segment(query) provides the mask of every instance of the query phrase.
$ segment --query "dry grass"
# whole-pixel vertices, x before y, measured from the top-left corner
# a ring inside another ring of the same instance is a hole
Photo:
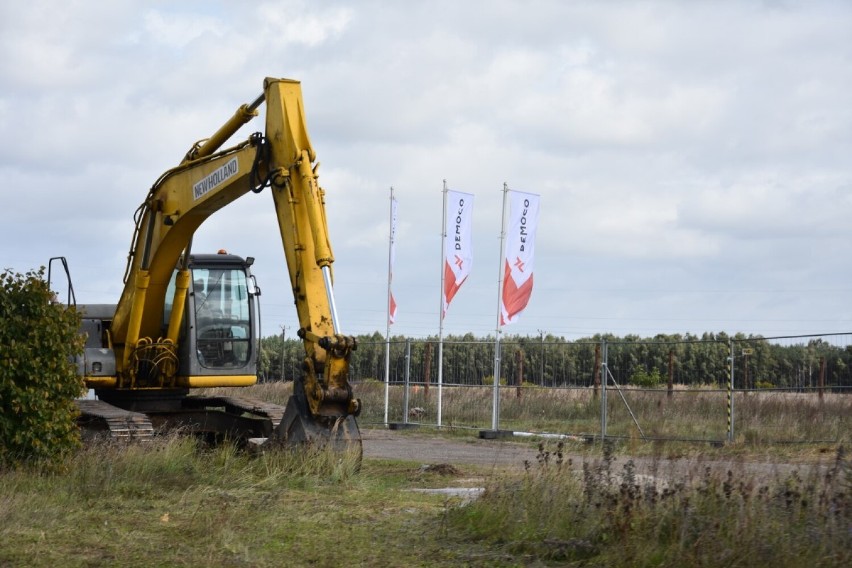
[[[642,438],[696,441],[726,441],[728,427],[728,392],[719,389],[676,386],[670,398],[665,390],[622,389],[623,399],[617,390],[610,388],[607,393],[607,436],[630,439]],[[851,443],[849,418],[852,414],[852,396],[830,392],[821,399],[814,393],[759,391],[734,393],[734,442],[753,446],[795,442],[837,443]],[[499,427],[506,430],[599,436],[601,427],[601,400],[588,388],[549,388],[526,386],[501,388]],[[442,426],[487,429],[491,427],[493,387],[445,386],[442,390]],[[384,422],[384,383],[377,381],[363,381],[353,385],[355,395],[362,400],[363,411],[358,421],[363,425],[378,425]],[[437,420],[438,387],[411,386],[408,395],[408,409],[419,409],[408,417],[408,421],[435,425]],[[292,383],[273,382],[239,390],[241,394],[284,405],[292,390]],[[399,385],[391,385],[389,392],[389,422],[404,422],[404,388]],[[634,422],[631,412],[638,423],[641,435]]]
[[[784,476],[770,477],[731,470],[719,471],[697,463],[674,481],[638,475],[632,460],[625,464],[622,471],[614,471],[612,453],[605,453],[602,459],[583,463],[582,475],[575,475],[563,456],[561,444],[550,450],[541,445],[537,464],[529,464],[524,476],[496,478],[481,499],[451,514],[452,528],[526,559],[526,563],[556,562],[587,566],[708,566],[751,567],[848,566],[852,560],[852,460],[840,452],[828,467],[813,466]]]
[[[293,383],[289,382],[273,382],[259,383],[250,387],[236,388],[219,388],[199,389],[196,393],[206,396],[220,396],[237,394],[241,396],[258,399],[283,406],[286,406],[288,400],[292,393]]]
[[[607,393],[607,436],[628,438],[641,437],[630,412],[647,438],[725,441],[728,428],[728,396],[725,390],[678,387],[670,398],[665,390],[622,389],[623,399],[617,390],[610,388]],[[737,443],[766,444],[785,442],[849,442],[849,418],[852,414],[852,397],[842,394],[827,394],[820,400],[815,393],[803,394],[767,391],[734,394],[734,430]],[[601,402],[591,389],[525,387],[501,387],[500,429],[598,436],[601,428]],[[490,429],[493,389],[489,387],[443,386],[442,425]],[[361,421],[367,423],[382,423],[384,407],[384,386],[381,382],[369,381],[355,385],[356,394],[362,398],[364,409]],[[408,407],[424,410],[416,417],[409,416],[410,421],[435,425],[437,418],[437,387],[433,385],[427,390],[421,386],[411,387]],[[390,389],[389,421],[403,421],[403,388],[393,384]]]

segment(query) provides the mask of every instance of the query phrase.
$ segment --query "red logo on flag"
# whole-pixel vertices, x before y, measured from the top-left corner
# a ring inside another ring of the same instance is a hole
[[[389,323],[391,324],[395,323],[395,321],[397,310],[397,304],[394,297],[391,292],[389,302]]]
[[[505,262],[504,281],[502,296],[502,308],[500,316],[500,325],[504,325],[522,311],[527,305],[531,296],[533,285],[533,278],[532,274],[519,288],[511,274],[511,268],[508,262]]]
[[[460,281],[456,282],[455,275],[452,270],[448,261],[445,264],[444,289],[445,304],[444,309],[444,316],[446,313],[446,308],[449,304],[464,282],[468,276],[466,276]]]

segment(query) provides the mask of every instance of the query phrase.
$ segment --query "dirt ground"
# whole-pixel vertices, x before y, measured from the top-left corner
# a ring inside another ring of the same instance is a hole
[[[398,459],[418,462],[424,464],[439,464],[444,463],[454,465],[472,464],[481,466],[522,467],[525,460],[535,462],[537,449],[529,444],[523,444],[508,440],[484,440],[478,438],[476,432],[471,432],[470,437],[462,439],[449,439],[432,435],[427,432],[405,432],[383,429],[362,429],[362,438],[364,458]]]
[[[362,433],[364,458],[395,459],[417,462],[423,465],[436,464],[489,466],[496,469],[523,468],[525,460],[534,466],[537,461],[538,445],[527,439],[510,438],[487,440],[478,438],[477,433],[472,430],[469,437],[453,439],[437,436],[427,430],[415,431],[401,431],[382,429],[364,429]],[[763,459],[715,459],[698,451],[701,457],[666,458],[618,456],[613,463],[612,471],[621,472],[624,465],[631,459],[636,467],[635,473],[660,479],[672,480],[688,476],[702,475],[709,466],[717,475],[732,471],[735,475],[748,474],[766,478],[785,477],[795,470],[808,471],[812,465],[793,464]],[[595,461],[599,457],[565,452],[564,459],[567,464],[570,459],[573,468],[580,471],[584,461]],[[834,460],[834,454],[826,454],[821,467],[825,467]],[[547,440],[547,448],[553,450],[556,444],[554,440]]]

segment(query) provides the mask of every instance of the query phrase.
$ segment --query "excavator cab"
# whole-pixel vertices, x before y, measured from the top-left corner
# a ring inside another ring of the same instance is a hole
[[[250,271],[253,258],[244,259],[238,256],[225,254],[210,255],[191,255],[188,264],[192,282],[186,305],[186,309],[178,356],[179,363],[178,376],[209,377],[212,384],[217,376],[243,375],[255,379],[257,366],[259,329],[258,316],[258,302],[259,290]],[[168,302],[173,298],[176,277],[173,277],[166,294],[167,303],[164,312],[164,327],[168,325],[172,307]]]

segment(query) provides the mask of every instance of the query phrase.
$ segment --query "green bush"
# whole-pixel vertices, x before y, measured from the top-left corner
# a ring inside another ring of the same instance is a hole
[[[649,388],[657,387],[662,381],[662,376],[657,368],[654,368],[649,372],[644,369],[639,369],[631,376],[630,381],[632,385]]]
[[[75,309],[56,303],[45,279],[43,266],[39,271],[31,271],[24,275],[5,270],[0,277],[0,409],[0,467],[11,467],[26,464],[41,466],[55,465],[79,446],[80,437],[76,422],[77,410],[73,400],[83,392],[83,381],[76,373],[72,357],[82,351],[83,339],[78,333],[80,318]]]

